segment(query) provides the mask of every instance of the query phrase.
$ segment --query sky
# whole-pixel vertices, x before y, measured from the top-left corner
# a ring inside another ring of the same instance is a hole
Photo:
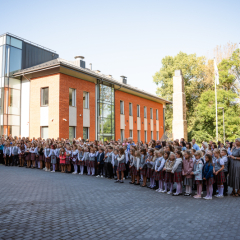
[[[153,76],[161,67],[161,60],[166,56],[175,56],[181,51],[188,54],[195,53],[199,56],[205,55],[212,51],[217,45],[224,45],[229,42],[240,43],[240,0],[234,0],[180,0],[123,0],[119,1],[107,0],[48,0],[34,1],[23,0],[19,1],[13,0],[0,0],[1,15],[0,34],[8,32],[54,50],[64,59],[71,61],[78,55],[84,56],[87,68],[91,62],[94,70],[99,70],[104,74],[110,74],[116,79],[120,79],[121,75],[127,76],[129,84],[149,92],[155,95],[157,86],[153,81]]]

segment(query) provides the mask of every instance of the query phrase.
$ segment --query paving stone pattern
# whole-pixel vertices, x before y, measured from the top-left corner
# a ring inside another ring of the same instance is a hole
[[[130,185],[126,180],[124,184],[116,183],[112,180],[95,178],[91,176],[44,172],[43,170],[21,168],[17,167],[6,167],[0,164],[0,179],[1,183],[0,194],[0,239],[73,239],[240,239],[240,198],[227,197],[210,201],[181,196],[175,197],[137,186]]]

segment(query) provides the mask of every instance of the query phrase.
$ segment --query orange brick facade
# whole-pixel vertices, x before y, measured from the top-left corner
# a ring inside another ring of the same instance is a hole
[[[76,100],[77,114],[77,118],[76,137],[78,138],[83,136],[83,91],[89,92],[89,102],[90,116],[89,140],[91,141],[95,140],[95,83],[90,82],[83,80],[70,76],[64,74],[60,74],[60,105],[59,103],[60,112],[59,133],[61,138],[68,138],[69,136],[69,88],[73,88],[76,89]],[[63,121],[63,119],[67,119],[67,121]]]
[[[127,138],[129,137],[129,103],[132,103],[133,125],[133,139],[136,143],[138,141],[137,134],[137,105],[140,105],[141,128],[141,141],[144,141],[144,106],[147,107],[147,140],[149,141],[151,138],[150,115],[150,108],[154,109],[153,110],[153,138],[156,139],[156,109],[158,109],[159,129],[159,138],[161,138],[164,132],[163,123],[163,105],[159,103],[149,100],[130,94],[116,90],[115,93],[115,138],[116,140],[121,139],[120,130],[120,100],[124,101],[125,128],[124,133],[124,137]]]
[[[76,90],[76,138],[83,137],[83,91],[89,92],[90,127],[89,128],[89,140],[92,141],[96,139],[96,129],[95,116],[96,112],[95,99],[95,83],[60,73],[52,75],[31,79],[30,90],[30,137],[40,137],[41,133],[40,129],[41,109],[40,103],[41,99],[41,88],[47,87],[49,88],[48,125],[49,138],[55,138],[59,137],[64,139],[69,138],[69,88],[72,88]],[[159,138],[161,138],[163,134],[163,105],[159,103],[150,100],[117,90],[115,90],[115,140],[121,139],[120,130],[120,100],[124,101],[125,128],[124,133],[125,138],[129,138],[129,103],[132,103],[133,121],[133,139],[136,143],[138,141],[137,130],[137,105],[140,105],[141,129],[141,141],[144,141],[144,106],[147,107],[147,140],[151,140],[150,109],[151,107],[153,110],[153,137],[155,140],[157,135],[156,130],[156,109],[158,109],[159,133]]]

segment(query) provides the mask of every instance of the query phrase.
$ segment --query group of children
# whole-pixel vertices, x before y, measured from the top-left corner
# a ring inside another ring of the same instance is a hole
[[[181,147],[173,147],[170,143],[160,149],[154,148],[147,148],[146,146],[124,145],[121,143],[107,145],[105,144],[87,143],[83,141],[70,143],[62,140],[58,141],[48,139],[46,142],[41,140],[29,141],[24,140],[8,141],[4,142],[3,154],[6,166],[13,165],[20,165],[18,167],[37,168],[52,172],[59,171],[63,173],[84,174],[112,179],[116,178],[116,183],[123,183],[126,178],[131,177],[130,184],[138,185],[142,182],[141,187],[147,187],[161,193],[171,194],[176,197],[183,194],[182,186],[186,186],[184,196],[191,196],[193,188],[196,187],[197,191],[193,197],[197,199],[202,197],[203,188],[206,188],[207,195],[203,198],[207,200],[212,199],[213,192],[218,192],[215,196],[221,199],[227,192],[227,187],[226,180],[228,172],[228,162],[227,151],[224,149],[217,149],[204,151],[204,150],[193,151],[188,150],[182,151]],[[176,192],[173,192],[174,182],[176,187]],[[150,183],[148,187],[147,183],[148,178]]]

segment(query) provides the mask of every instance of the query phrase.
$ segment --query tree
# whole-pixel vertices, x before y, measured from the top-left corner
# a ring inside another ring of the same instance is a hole
[[[196,139],[197,142],[201,142],[205,140],[211,140],[216,137],[216,121],[215,94],[214,90],[208,90],[201,95],[198,106],[197,106],[195,114],[196,120],[192,129],[192,134],[191,132],[192,137]],[[238,137],[240,133],[239,125],[240,123],[240,117],[239,119],[240,111],[239,105],[236,101],[237,94],[227,90],[219,89],[217,92],[218,107],[223,107],[225,112],[225,134],[227,139],[234,139]],[[218,125],[219,139],[223,141],[223,123],[222,110],[218,108]]]
[[[191,130],[191,126],[193,125],[194,121],[193,115],[195,106],[198,102],[202,92],[210,88],[213,84],[213,65],[212,61],[206,62],[206,57],[197,57],[196,54],[188,54],[181,52],[174,57],[168,56],[162,59],[162,67],[153,77],[153,81],[159,86],[157,89],[157,94],[166,99],[172,102],[173,86],[173,81],[174,71],[180,69],[182,70],[183,77],[185,85],[186,105],[187,109],[187,113],[188,129]],[[171,131],[172,127],[172,120],[173,116],[172,111],[172,105],[167,105],[166,110],[166,129]]]

